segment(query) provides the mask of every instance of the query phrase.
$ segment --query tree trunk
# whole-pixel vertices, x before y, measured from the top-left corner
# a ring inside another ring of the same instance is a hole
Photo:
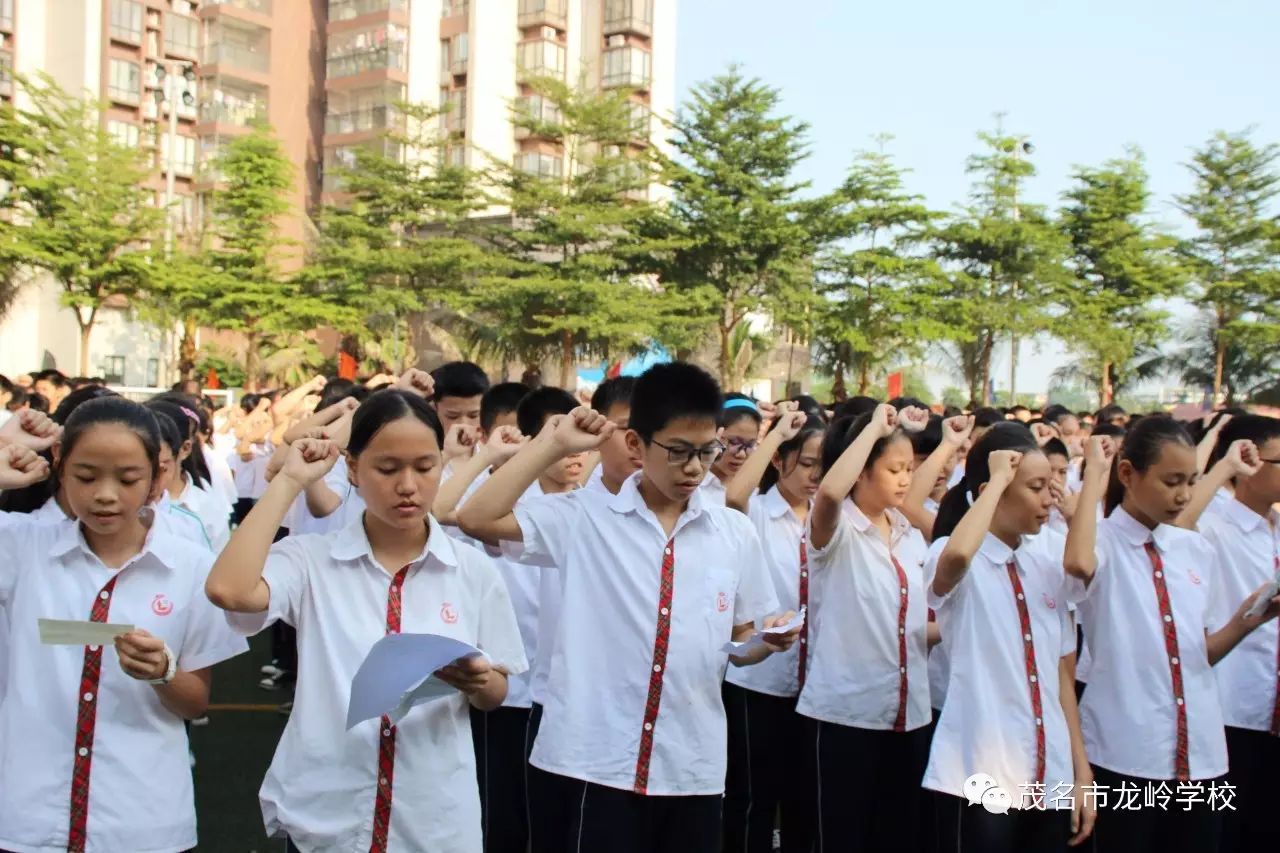
[[[1114,393],[1114,386],[1112,372],[1112,364],[1109,362],[1104,362],[1102,366],[1101,379],[1101,384],[1099,393],[1100,407],[1104,407],[1113,403]]]
[[[80,327],[80,340],[78,374],[80,376],[89,376],[90,372],[89,365],[90,361],[89,354],[90,341],[93,323],[92,320],[85,322],[80,320],[77,311],[77,317]]]
[[[865,396],[868,392],[870,380],[869,359],[865,357],[861,361],[859,367],[858,393]]]
[[[1221,330],[1215,339],[1215,362],[1213,392],[1213,403],[1216,404],[1222,392],[1224,376],[1226,342],[1222,339]]]
[[[258,364],[259,360],[258,345],[258,333],[254,331],[246,332],[247,344],[245,363],[245,391],[258,392]]]
[[[992,405],[990,376],[992,356],[994,341],[994,334],[987,334],[983,342],[979,364],[980,366],[981,386],[979,398],[983,405]]]
[[[197,324],[194,315],[187,315],[183,321],[183,334],[179,351],[179,370],[181,378],[185,380],[195,378],[196,344]]]
[[[723,322],[718,325],[718,332],[720,341],[718,359],[718,378],[723,390],[728,391],[735,390],[728,387],[731,381],[730,356],[729,352],[731,329]]]
[[[571,384],[571,379],[574,362],[574,347],[573,334],[570,330],[561,331],[561,358],[559,384],[562,389],[570,390],[576,383]]]

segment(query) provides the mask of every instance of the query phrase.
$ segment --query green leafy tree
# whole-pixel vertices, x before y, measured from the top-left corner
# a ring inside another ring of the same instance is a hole
[[[152,205],[153,193],[142,186],[149,173],[141,150],[120,145],[105,128],[101,103],[66,92],[45,75],[36,80],[18,78],[19,99],[0,105],[0,179],[7,188],[0,202],[0,275],[12,286],[21,267],[46,271],[62,286],[61,303],[74,311],[80,332],[79,373],[88,375],[92,332],[104,303],[114,297],[137,298],[148,280],[147,246],[162,225],[162,212]]]
[[[950,277],[950,294],[947,307],[960,367],[974,402],[989,403],[992,355],[998,338],[1031,336],[1049,327],[1048,298],[1064,277],[1065,240],[1049,220],[1042,206],[1028,203],[1018,190],[1024,181],[1035,174],[1024,139],[999,132],[978,134],[985,150],[969,159],[966,172],[976,177],[969,207],[938,231],[936,250]]]
[[[921,198],[903,190],[903,172],[883,150],[860,152],[841,188],[834,195],[835,208],[830,215],[832,232],[838,239],[818,257],[818,289],[824,299],[816,309],[817,335],[832,358],[828,365],[840,389],[846,369],[856,370],[858,394],[867,394],[874,376],[887,366],[919,355],[924,344],[953,333],[944,311],[939,311],[946,281],[937,262],[924,251],[932,223],[939,215],[925,207]]]
[[[599,93],[546,78],[527,82],[550,108],[535,115],[513,107],[513,123],[529,135],[555,147],[559,159],[548,161],[546,169],[527,170],[523,164],[495,162],[490,176],[499,200],[511,210],[510,216],[489,223],[485,240],[504,258],[505,266],[468,293],[463,305],[502,328],[520,331],[506,342],[528,366],[553,352],[559,355],[559,384],[571,388],[574,364],[583,355],[610,357],[646,347],[651,339],[683,322],[679,298],[665,298],[653,280],[654,260],[674,244],[657,222],[662,213],[646,194],[655,176],[654,153],[647,143],[647,132],[638,127],[626,92]]]
[[[697,86],[675,120],[672,144],[677,156],[667,167],[664,179],[674,193],[669,208],[674,233],[681,243],[662,267],[662,281],[674,292],[694,295],[695,302],[688,317],[715,334],[721,383],[731,381],[734,331],[750,314],[793,315],[813,283],[809,261],[814,251],[813,207],[798,197],[806,185],[794,177],[795,168],[807,155],[805,139],[809,126],[779,113],[780,92],[731,68],[727,72]]]
[[[1140,152],[1131,149],[1125,157],[1110,160],[1099,167],[1076,167],[1072,186],[1063,196],[1066,203],[1059,213],[1059,224],[1070,243],[1069,263],[1075,275],[1055,297],[1063,308],[1058,333],[1097,392],[1102,405],[1111,403],[1117,388],[1141,376],[1140,366],[1150,360],[1153,350],[1166,336],[1168,313],[1155,307],[1158,300],[1176,295],[1183,281],[1174,251],[1176,240],[1159,232],[1147,221],[1149,198],[1146,173]]]
[[[1262,354],[1280,352],[1280,244],[1280,226],[1269,207],[1280,193],[1280,174],[1277,170],[1280,146],[1255,144],[1248,133],[1219,132],[1195,153],[1187,166],[1195,180],[1191,192],[1175,197],[1178,208],[1195,224],[1196,234],[1182,244],[1181,251],[1192,278],[1194,302],[1211,317],[1214,364],[1212,385],[1215,396],[1236,394],[1242,378],[1229,372],[1230,349],[1243,346]]]

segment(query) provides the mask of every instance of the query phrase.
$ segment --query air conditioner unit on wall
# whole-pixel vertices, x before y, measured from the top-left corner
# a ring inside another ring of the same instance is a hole
[[[545,26],[541,28],[542,39],[555,39],[557,36],[557,30],[553,27]]]
[[[626,39],[625,35],[619,34],[608,36],[607,43],[607,47],[621,47],[626,45]]]

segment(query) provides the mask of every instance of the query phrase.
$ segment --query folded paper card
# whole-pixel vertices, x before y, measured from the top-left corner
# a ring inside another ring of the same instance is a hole
[[[806,617],[807,607],[802,606],[799,612],[794,615],[786,624],[777,625],[773,627],[755,632],[748,640],[741,642],[726,642],[720,651],[739,657],[750,652],[760,646],[766,645],[764,638],[767,635],[776,635],[788,633],[803,626]]]
[[[115,637],[134,631],[132,625],[73,620],[62,620],[39,618],[38,623],[41,644],[56,645],[110,645]]]
[[[455,688],[432,676],[434,672],[458,659],[484,653],[470,644],[452,638],[429,634],[400,633],[386,635],[375,643],[358,669],[352,681],[346,724],[348,729],[363,721],[386,715],[396,724],[415,706],[456,692]]]

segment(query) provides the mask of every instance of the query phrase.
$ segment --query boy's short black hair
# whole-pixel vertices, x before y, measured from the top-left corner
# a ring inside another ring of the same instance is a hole
[[[68,384],[68,378],[60,371],[56,369],[47,369],[39,372],[32,377],[33,387],[35,382],[43,380],[51,383],[55,387],[61,388]]]
[[[435,384],[433,401],[438,402],[446,397],[469,398],[483,395],[490,388],[490,382],[482,368],[472,362],[464,361],[455,361],[444,364],[432,371],[431,375]]]
[[[636,384],[636,378],[628,376],[620,376],[603,381],[595,390],[591,399],[591,405],[594,410],[602,414],[608,415],[610,409],[617,405],[624,404],[629,406]]]
[[[928,419],[926,426],[921,430],[910,435],[913,448],[913,454],[917,456],[929,456],[941,445],[943,438],[943,419],[936,415],[931,415]]]
[[[889,405],[893,406],[896,410],[900,411],[908,407],[913,407],[929,409],[929,405],[919,398],[907,396],[899,396],[888,401]]]
[[[1022,412],[1031,413],[1031,410],[1027,407],[1020,404],[1016,404],[1008,409],[1009,414],[1016,414]]]
[[[528,386],[519,382],[504,382],[492,386],[484,394],[481,401],[480,418],[481,429],[487,434],[491,432],[498,417],[503,414],[518,411],[519,404],[530,392]]]
[[[722,405],[721,390],[716,380],[703,369],[687,362],[672,362],[651,366],[637,381],[631,397],[632,408],[629,426],[647,443],[652,441],[654,435],[673,421],[682,418],[694,418],[717,422]]]
[[[1073,415],[1068,408],[1060,404],[1053,404],[1044,409],[1041,416],[1046,423],[1055,425],[1064,417]]]
[[[12,393],[16,387],[10,379],[2,374],[0,374],[0,391]]]
[[[28,395],[26,401],[28,408],[45,414],[49,414],[49,400],[43,395],[33,390]]]
[[[990,407],[978,409],[974,414],[974,422],[975,428],[979,428],[990,427],[1005,420],[1004,413],[997,409]]]
[[[572,394],[560,388],[552,386],[545,386],[527,394],[519,402],[517,409],[517,426],[525,436],[535,436],[542,428],[547,418],[560,414],[568,414],[578,407],[579,403]]]
[[[362,402],[373,392],[368,388],[349,379],[335,378],[329,380],[322,390],[316,408],[318,412],[349,397]]]
[[[1207,467],[1211,467],[1226,456],[1231,444],[1238,440],[1249,440],[1259,447],[1267,442],[1280,437],[1280,419],[1256,414],[1236,415],[1221,429]]]
[[[864,396],[855,396],[835,406],[832,421],[850,417],[857,417],[875,410],[879,403],[875,398]]]
[[[1042,446],[1042,450],[1045,456],[1056,455],[1062,456],[1070,460],[1070,454],[1066,445],[1061,439],[1055,437],[1050,439]]]

